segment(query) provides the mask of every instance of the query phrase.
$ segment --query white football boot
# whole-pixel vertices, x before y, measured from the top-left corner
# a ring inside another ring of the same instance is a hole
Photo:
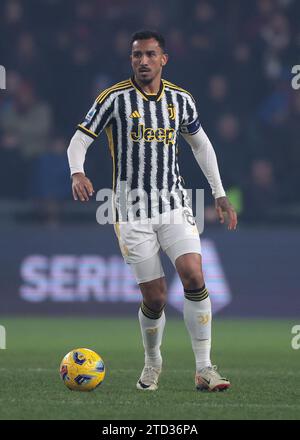
[[[146,366],[143,369],[142,373],[136,385],[137,389],[142,390],[150,390],[152,391],[157,390],[158,386],[158,379],[160,375],[162,369],[158,367]]]
[[[206,367],[196,372],[195,379],[195,383],[197,391],[223,391],[229,388],[231,384],[226,378],[222,377],[217,371],[217,367],[215,366]]]

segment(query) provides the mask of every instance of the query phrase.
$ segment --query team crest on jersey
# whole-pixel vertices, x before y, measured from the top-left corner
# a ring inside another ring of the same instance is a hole
[[[175,120],[176,116],[176,109],[174,105],[173,104],[169,104],[168,107],[169,117],[171,120]]]

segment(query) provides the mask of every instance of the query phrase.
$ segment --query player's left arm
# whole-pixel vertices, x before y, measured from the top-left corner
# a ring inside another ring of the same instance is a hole
[[[215,206],[217,214],[221,223],[225,222],[224,214],[228,216],[228,230],[235,230],[237,225],[237,215],[233,207],[226,196],[226,194],[222,184],[216,155],[213,147],[208,137],[199,122],[193,122],[190,126],[186,125],[185,128],[185,133],[182,132],[184,139],[188,142],[192,149],[195,159],[201,168],[209,183],[212,190],[212,193],[215,199]],[[197,127],[197,131],[193,133],[194,128]],[[188,132],[191,128],[192,133]]]

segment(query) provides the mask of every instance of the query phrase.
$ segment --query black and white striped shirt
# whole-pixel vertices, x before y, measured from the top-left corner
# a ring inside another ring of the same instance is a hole
[[[160,213],[182,206],[188,206],[187,194],[183,186],[178,163],[178,139],[180,133],[195,134],[201,127],[194,100],[191,94],[166,80],[162,80],[159,92],[155,95],[146,95],[132,78],[116,84],[102,92],[97,98],[78,129],[95,139],[105,129],[109,141],[109,145],[113,163],[113,189],[115,193],[117,208],[120,195],[121,182],[126,182],[126,190],[144,190],[147,195],[147,217],[151,217],[157,213],[156,208]],[[160,195],[155,201],[155,196],[159,191]]]

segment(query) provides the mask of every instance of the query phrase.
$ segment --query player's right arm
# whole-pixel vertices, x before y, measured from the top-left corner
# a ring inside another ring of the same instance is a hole
[[[93,186],[90,180],[85,176],[84,167],[85,158],[88,147],[93,143],[93,139],[79,130],[77,130],[71,140],[67,151],[71,175],[72,177],[72,191],[74,200],[87,201],[93,195],[94,191]]]
[[[75,133],[71,140],[67,151],[71,175],[72,177],[72,191],[74,200],[88,201],[94,192],[92,182],[85,176],[84,167],[85,158],[87,150],[92,143],[109,123],[113,112],[113,100],[109,99],[99,99],[100,94],[87,114],[84,121],[80,124],[79,124]]]

